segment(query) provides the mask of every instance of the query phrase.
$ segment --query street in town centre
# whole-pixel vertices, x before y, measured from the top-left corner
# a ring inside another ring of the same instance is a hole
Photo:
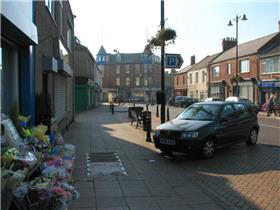
[[[279,159],[280,151],[279,147],[271,144],[277,143],[277,135],[279,135],[279,118],[260,116],[259,121],[261,128],[258,145],[250,147],[243,143],[219,150],[214,158],[206,160],[192,155],[177,154],[176,158],[172,160],[163,156],[151,143],[145,141],[146,134],[140,125],[137,129],[135,124],[131,125],[126,108],[132,104],[115,105],[115,114],[110,113],[109,105],[103,104],[92,110],[78,114],[75,123],[66,135],[70,143],[77,145],[77,157],[75,161],[74,172],[75,186],[81,194],[80,200],[74,201],[70,209],[177,209],[271,209],[279,209],[279,193],[280,187],[279,183],[280,169]],[[104,167],[101,174],[93,174],[87,166],[100,166],[102,163]],[[156,123],[160,123],[160,119],[156,117],[156,106],[148,106],[152,113],[154,128]],[[181,108],[170,107],[171,119],[184,109]],[[268,142],[269,137],[265,135],[271,135],[272,141]],[[108,164],[109,160],[116,161]],[[111,171],[119,165],[117,170]],[[98,160],[104,161],[98,164]]]

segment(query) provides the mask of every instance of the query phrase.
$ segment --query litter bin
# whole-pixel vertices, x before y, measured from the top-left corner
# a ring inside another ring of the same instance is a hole
[[[143,116],[142,114],[143,118],[143,130],[146,131],[148,130],[146,129],[151,129],[151,111],[144,111],[142,112]]]

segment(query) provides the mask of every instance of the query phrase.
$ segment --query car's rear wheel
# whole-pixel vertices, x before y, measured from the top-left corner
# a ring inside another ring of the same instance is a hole
[[[257,143],[258,137],[258,130],[255,128],[253,128],[250,133],[248,138],[246,142],[248,146],[249,145],[255,145]]]
[[[215,153],[216,146],[215,145],[215,141],[213,139],[210,139],[206,140],[203,144],[201,149],[201,153],[202,157],[208,159],[213,157]]]

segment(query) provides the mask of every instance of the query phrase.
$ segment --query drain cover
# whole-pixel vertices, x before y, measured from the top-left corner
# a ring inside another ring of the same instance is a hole
[[[126,171],[125,170],[117,153],[115,152],[101,152],[97,153],[87,153],[87,162],[88,172],[88,176],[105,175],[117,175],[121,174],[123,175],[127,175]]]

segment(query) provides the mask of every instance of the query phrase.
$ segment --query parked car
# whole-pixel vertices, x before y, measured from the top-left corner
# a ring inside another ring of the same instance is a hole
[[[229,101],[242,102],[253,108],[253,109],[256,113],[257,115],[258,113],[259,112],[261,108],[257,105],[256,105],[248,99],[247,98],[232,96],[227,98],[226,97],[225,101]]]
[[[179,102],[179,106],[186,108],[193,104],[194,103],[198,102],[198,99],[194,98],[186,98],[180,101]]]
[[[137,102],[143,102],[144,100],[144,98],[139,96],[133,96],[129,97],[127,101],[130,102],[136,103]]]
[[[124,102],[123,98],[119,96],[113,98],[113,103],[120,103]]]
[[[177,96],[175,97],[174,106],[178,107],[179,105],[180,107],[180,101],[184,100],[185,99],[190,97],[187,96]]]
[[[168,154],[172,154],[172,152],[197,153],[201,154],[205,158],[209,158],[213,157],[218,147],[241,142],[245,140],[248,145],[253,145],[257,143],[258,137],[259,127],[257,115],[252,109],[244,103],[238,102],[230,102],[219,101],[215,102],[202,102],[193,104],[183,112],[175,119],[160,125],[155,130],[153,136],[155,147],[159,149],[164,153]]]
[[[207,101],[224,101],[220,98],[214,97],[209,97],[211,98],[207,98],[203,101],[209,102]]]

